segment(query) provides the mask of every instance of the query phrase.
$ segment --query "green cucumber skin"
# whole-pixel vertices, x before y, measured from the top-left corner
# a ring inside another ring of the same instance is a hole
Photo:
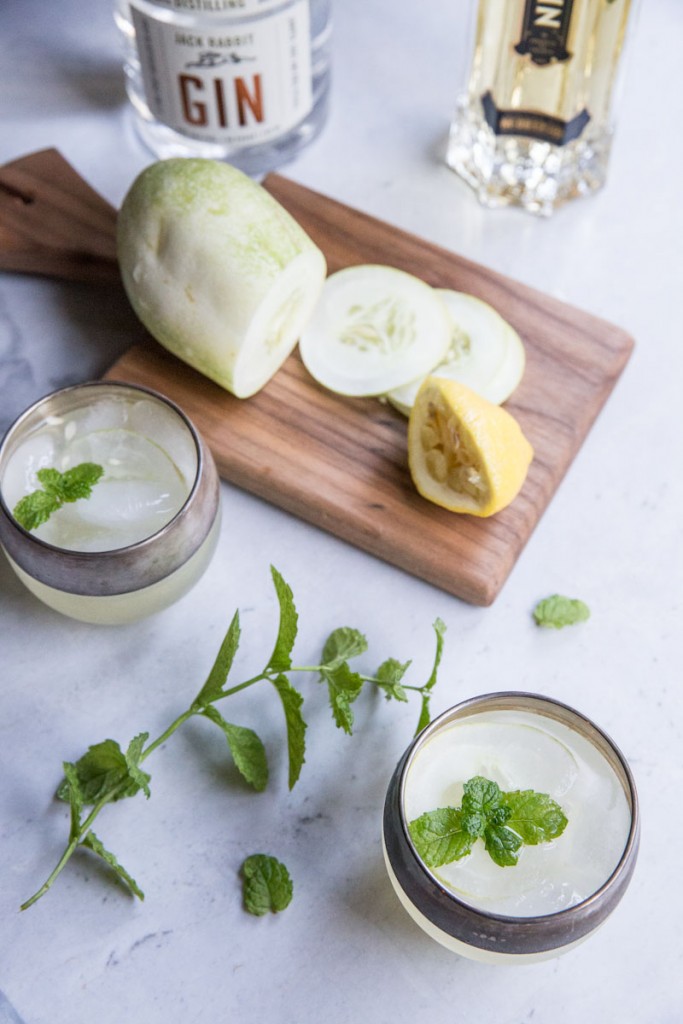
[[[118,214],[117,247],[124,288],[138,318],[161,345],[230,392],[234,390],[234,364],[255,310],[288,265],[300,254],[315,252],[324,278],[325,258],[300,225],[264,188],[231,165],[210,160],[182,158],[158,161],[144,169],[131,185]]]

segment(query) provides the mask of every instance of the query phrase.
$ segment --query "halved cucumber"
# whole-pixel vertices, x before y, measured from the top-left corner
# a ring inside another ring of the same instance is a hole
[[[440,294],[418,278],[398,269],[383,265],[356,265],[328,276],[315,312],[300,337],[301,357],[307,369],[318,382],[333,391],[350,396],[380,395],[425,374],[446,355],[451,339],[451,318]]]
[[[182,158],[159,161],[147,167],[135,180],[124,199],[118,220],[118,255],[125,289],[137,315],[157,341],[186,362],[241,399],[257,392],[274,374],[293,349],[321,291],[326,271],[325,257],[301,227],[267,191],[231,165],[204,159]]]
[[[431,370],[431,375],[458,381],[494,404],[500,404],[508,398],[519,384],[525,368],[525,351],[519,335],[490,305],[471,295],[447,289],[436,289],[439,295],[445,303],[453,319],[452,338],[446,358]],[[405,415],[409,414],[424,377],[420,377],[397,389],[392,389],[387,396],[390,402]]]

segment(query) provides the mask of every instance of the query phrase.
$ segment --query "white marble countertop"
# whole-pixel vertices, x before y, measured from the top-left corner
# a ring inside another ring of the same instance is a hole
[[[632,47],[608,186],[602,194],[566,208],[546,222],[517,211],[485,212],[440,159],[458,77],[462,5],[436,0],[415,10],[386,0],[349,0],[336,4],[334,106],[325,134],[286,171],[290,177],[627,328],[638,344],[629,365],[494,606],[473,608],[226,484],[223,488],[225,514],[217,556],[194,592],[163,614],[133,626],[104,629],[68,621],[37,603],[0,559],[0,847],[3,869],[0,879],[0,1020],[45,1024],[195,1021],[287,1024],[442,1021],[553,1024],[617,1020],[633,1024],[678,1024],[683,1016],[679,893],[682,771],[681,618],[683,477],[681,473],[681,306],[683,15],[680,0],[646,0]],[[485,966],[457,958],[424,936],[399,906],[381,863],[380,820],[387,781],[414,728],[418,708],[362,698],[356,706],[357,731],[348,738],[331,725],[323,691],[312,678],[301,680],[309,723],[307,760],[299,784],[289,793],[279,711],[270,693],[245,694],[234,710],[260,731],[270,749],[273,778],[265,794],[251,795],[237,780],[208,724],[190,723],[153,759],[153,796],[109,807],[97,831],[146,889],[145,903],[134,902],[85,855],[76,857],[44,900],[23,914],[17,908],[45,877],[62,848],[68,826],[65,808],[52,800],[62,760],[76,759],[89,744],[111,735],[125,743],[142,728],[155,735],[187,704],[204,678],[235,607],[242,610],[243,643],[235,672],[251,672],[272,642],[277,610],[268,573],[273,562],[292,585],[301,617],[296,660],[311,663],[332,627],[357,624],[369,637],[368,669],[387,656],[414,660],[415,677],[430,670],[433,620],[440,615],[449,629],[434,712],[475,694],[506,688],[535,690],[577,706],[611,734],[629,759],[639,787],[644,832],[633,883],[614,915],[590,941],[561,959],[516,969]],[[4,0],[0,38],[0,162],[55,145],[90,183],[116,205],[149,156],[133,136],[123,90],[119,45],[107,2]],[[107,289],[2,273],[0,280],[0,418],[3,427],[31,401],[59,385],[97,377],[129,344],[133,317]],[[261,848],[282,857],[295,879],[296,897],[286,913],[258,920],[243,913],[236,871],[244,856]],[[589,623],[559,632],[538,630],[529,615],[536,600],[554,591],[582,597],[593,610]]]

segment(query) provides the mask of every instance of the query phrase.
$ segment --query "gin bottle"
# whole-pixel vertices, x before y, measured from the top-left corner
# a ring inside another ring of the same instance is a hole
[[[331,0],[116,0],[115,19],[124,39],[126,85],[139,135],[156,157],[196,156],[227,160],[257,178],[293,158],[321,131],[327,115],[330,81]]]

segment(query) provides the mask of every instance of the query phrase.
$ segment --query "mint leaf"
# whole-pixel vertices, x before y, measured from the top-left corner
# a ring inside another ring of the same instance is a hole
[[[436,636],[436,649],[433,667],[429,678],[425,688],[429,690],[433,689],[437,681],[437,673],[441,662],[444,646],[444,639],[447,628],[444,622],[438,617],[433,624],[433,628]]]
[[[428,867],[435,867],[460,859],[470,853],[475,842],[482,837],[488,854],[500,866],[514,866],[518,861],[519,851],[523,844],[534,845],[561,836],[568,821],[559,805],[547,795],[530,790],[503,792],[496,783],[481,776],[475,776],[464,784],[461,808],[446,807],[425,813],[409,824],[409,831],[417,852]]]
[[[533,611],[533,616],[538,626],[559,629],[569,625],[573,625],[590,619],[590,610],[586,604],[579,599],[573,599],[556,594],[538,602]]]
[[[151,779],[150,775],[139,768],[139,765],[145,744],[149,737],[149,733],[143,732],[134,738],[129,745],[125,758],[129,776],[133,782],[144,792],[146,797],[150,798],[150,792],[149,783]]]
[[[227,722],[214,706],[208,705],[201,713],[216,724],[223,732],[226,738],[230,752],[236,767],[245,780],[258,792],[263,791],[267,785],[269,773],[266,751],[262,742],[258,736],[253,730]]]
[[[558,837],[563,833],[568,821],[561,807],[548,795],[529,790],[506,792],[503,797],[504,804],[510,813],[506,825],[515,831],[527,845],[535,845]]]
[[[69,840],[71,841],[77,838],[80,834],[81,822],[81,816],[83,808],[83,801],[75,765],[68,762],[64,762],[63,767],[65,778],[67,799],[70,805],[70,829]]]
[[[328,636],[323,648],[320,670],[320,679],[327,684],[330,703],[336,725],[348,734],[352,734],[353,720],[351,705],[362,690],[363,678],[349,667],[347,660],[363,653],[367,650],[367,640],[363,634],[351,627],[339,627]]]
[[[485,842],[485,848],[495,863],[502,867],[507,866],[513,866],[517,863],[519,855],[518,851],[523,844],[522,838],[505,826],[492,824],[487,826],[484,834]]]
[[[408,696],[405,689],[400,683],[412,661],[401,663],[396,659],[390,658],[380,665],[376,674],[376,683],[385,694],[386,698],[407,702]]]
[[[281,674],[271,680],[281,699],[285,715],[287,733],[289,766],[288,779],[289,790],[292,789],[299,777],[301,769],[305,760],[305,736],[306,724],[301,713],[301,707],[303,703],[303,697],[290,683],[285,675]]]
[[[429,723],[431,718],[430,705],[430,695],[437,681],[438,669],[440,665],[443,653],[445,632],[447,627],[441,619],[437,618],[432,625],[436,635],[436,646],[435,657],[432,670],[429,678],[423,689],[420,713],[414,735],[417,736]]]
[[[271,565],[271,575],[274,583],[279,605],[280,612],[278,633],[274,649],[267,666],[267,670],[271,669],[277,672],[284,672],[289,670],[292,664],[291,656],[298,630],[298,618],[291,589],[277,570]]]
[[[263,916],[270,911],[279,912],[285,909],[291,901],[293,893],[293,884],[286,866],[274,857],[264,854],[255,854],[246,858],[240,869],[243,882],[243,897],[245,910],[254,915]]]
[[[134,895],[142,901],[144,900],[144,894],[130,874],[126,871],[113,854],[106,849],[94,833],[90,831],[86,835],[82,841],[82,845],[88,848],[103,860],[115,873],[119,879],[125,883]]]
[[[89,829],[107,804],[141,792],[150,795],[150,776],[142,766],[186,721],[200,714],[221,729],[237,768],[245,780],[258,791],[264,789],[269,778],[266,751],[255,731],[226,721],[215,708],[215,703],[267,679],[273,684],[281,699],[287,732],[288,778],[290,790],[296,784],[305,760],[306,723],[302,714],[303,697],[289,682],[290,673],[317,673],[327,685],[336,723],[349,733],[353,726],[353,704],[365,683],[376,684],[388,698],[404,701],[414,691],[423,698],[421,717],[428,721],[428,694],[435,683],[442,650],[443,622],[436,620],[437,650],[431,675],[425,687],[403,684],[403,678],[410,664],[389,657],[379,667],[375,678],[351,670],[349,661],[367,650],[367,641],[360,631],[346,626],[336,630],[326,640],[321,665],[292,666],[292,652],[297,634],[298,617],[291,590],[277,570],[270,567],[280,609],[280,620],[273,652],[263,671],[235,685],[227,685],[241,638],[239,612],[234,615],[212,667],[196,698],[150,744],[147,732],[136,735],[125,750],[111,738],[90,747],[76,763],[64,763],[64,776],[56,795],[70,805],[70,837],[60,859],[41,887],[20,906],[24,911],[47,893],[80,845],[86,846],[102,858],[137,895],[143,896],[134,881]],[[34,519],[42,519],[61,503],[85,496],[102,471],[93,464],[84,464],[64,473],[45,467],[39,478],[43,488],[32,497]],[[476,838],[462,828],[447,837],[451,848],[462,856]],[[470,815],[469,832],[481,832],[482,822]]]
[[[46,522],[63,504],[73,502],[81,498],[90,497],[93,487],[103,475],[104,468],[94,463],[82,463],[63,473],[54,468],[45,467],[39,470],[36,475],[43,488],[23,497],[16,505],[12,513],[13,517],[24,529],[31,531]]]
[[[501,791],[498,784],[477,775],[464,784],[462,806],[463,812],[478,813],[488,818],[495,809],[500,807],[502,799]]]
[[[429,693],[422,693],[420,713],[414,735],[415,737],[429,724],[431,719],[430,704],[430,697]]]
[[[50,517],[61,505],[58,499],[44,491],[37,490],[22,498],[15,506],[12,513],[15,520],[26,530],[30,532],[46,522]]]
[[[465,831],[462,821],[462,812],[458,809],[447,807],[424,813],[409,823],[409,830],[411,839],[419,856],[428,867],[437,867],[461,859],[470,853],[476,838]]]
[[[60,474],[61,479],[58,484],[59,492],[63,502],[68,503],[91,496],[93,486],[100,480],[104,473],[103,467],[95,463],[84,462]],[[41,471],[37,474],[40,482],[44,483],[42,475],[50,470]]]
[[[92,805],[104,798],[114,801],[134,795],[142,788],[139,781],[131,775],[127,759],[116,741],[108,739],[91,747],[73,766],[82,804]],[[58,788],[57,795],[59,799],[71,802],[71,786],[67,778]],[[120,792],[113,793],[118,787],[122,787]]]
[[[62,475],[57,469],[51,468],[43,468],[38,470],[36,475],[44,490],[48,494],[62,500],[62,486],[61,488]]]
[[[487,819],[485,815],[479,812],[461,810],[462,829],[474,839],[482,837],[484,835],[487,825]]]
[[[324,666],[321,670],[321,677],[327,684],[330,704],[336,725],[344,730],[347,734],[351,734],[354,720],[351,705],[361,692],[363,685],[363,680],[360,675],[352,671],[346,662],[342,663],[331,669]]]
[[[330,634],[325,643],[322,654],[323,667],[333,670],[350,659],[364,653],[367,649],[367,641],[364,635],[356,629],[349,627],[339,627]]]
[[[240,642],[240,627],[239,612],[236,611],[205,683],[197,696],[195,703],[201,706],[207,706],[222,696],[224,687]]]

